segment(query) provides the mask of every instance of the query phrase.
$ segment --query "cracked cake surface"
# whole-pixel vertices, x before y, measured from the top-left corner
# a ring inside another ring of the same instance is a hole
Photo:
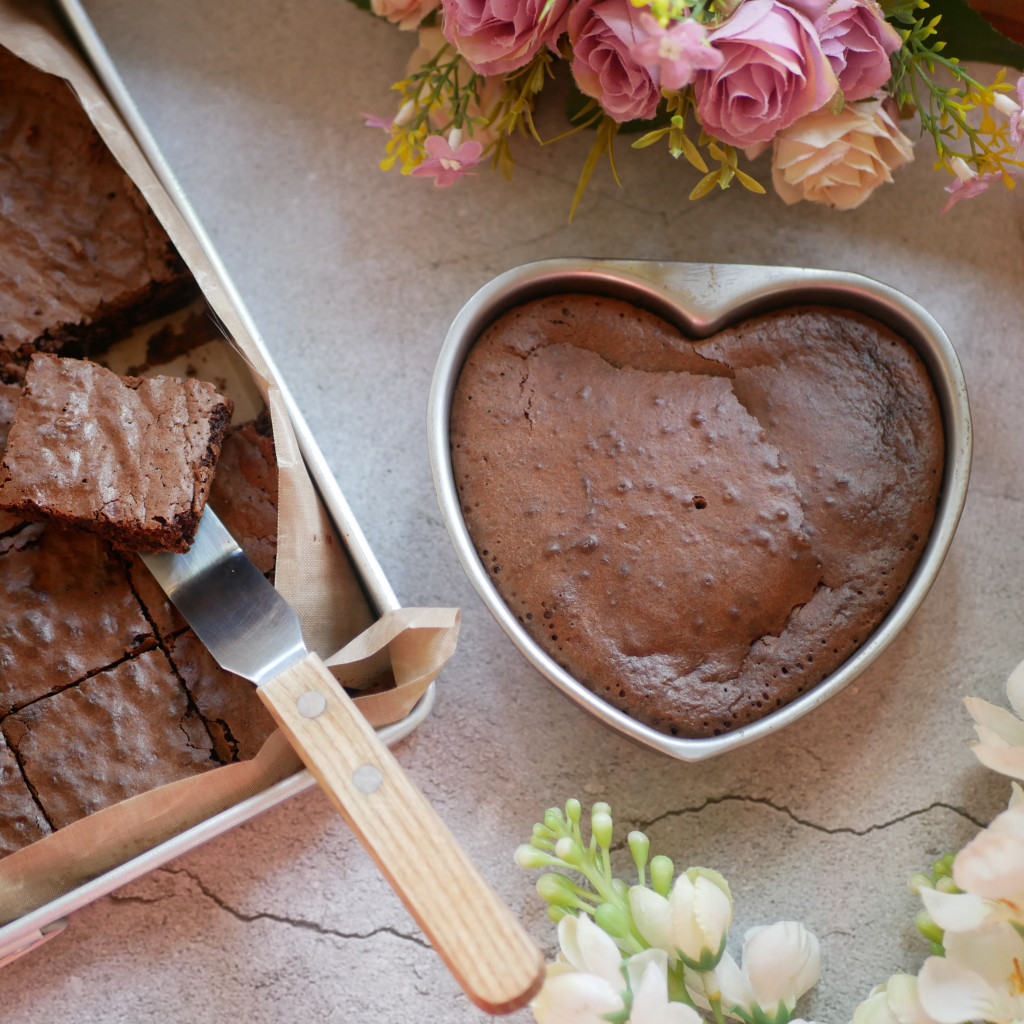
[[[745,321],[704,341],[692,342],[666,321],[629,303],[601,296],[569,295],[541,298],[511,310],[486,329],[468,353],[453,399],[450,433],[454,476],[467,528],[493,584],[527,631],[554,660],[608,702],[657,729],[686,737],[718,734],[768,714],[828,676],[870,635],[905,587],[932,525],[945,450],[941,418],[926,370],[911,346],[880,324],[847,310],[802,307]]]
[[[186,551],[194,538],[209,492],[233,404],[207,382],[180,377],[122,377],[92,361],[38,354],[32,358],[0,468],[0,507],[25,518],[52,520],[94,531],[125,550]]]

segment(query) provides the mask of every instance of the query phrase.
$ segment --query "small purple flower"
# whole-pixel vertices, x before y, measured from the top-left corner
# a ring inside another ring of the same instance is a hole
[[[377,115],[362,112],[358,115],[363,118],[365,127],[378,128],[390,133],[394,127],[394,121],[390,118],[383,118]]]
[[[483,145],[475,140],[461,141],[461,132],[454,128],[448,138],[438,135],[428,136],[423,144],[429,157],[410,172],[413,177],[435,177],[435,187],[449,187],[481,160]]]
[[[721,53],[710,46],[707,41],[708,31],[701,23],[691,19],[675,22],[666,28],[652,15],[645,12],[640,15],[639,26],[645,36],[631,47],[631,57],[654,74],[660,74],[660,83],[663,88],[671,90],[681,89],[692,82],[697,70],[713,70],[719,67],[724,59]]]
[[[945,213],[961,200],[974,197],[986,191],[991,183],[1001,179],[1002,175],[997,172],[989,172],[980,176],[970,170],[962,160],[956,157],[954,161],[955,181],[944,189],[951,196],[941,212]]]

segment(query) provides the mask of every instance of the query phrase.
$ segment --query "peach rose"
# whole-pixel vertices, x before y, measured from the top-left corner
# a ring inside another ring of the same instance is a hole
[[[742,148],[771,140],[777,132],[824,105],[838,89],[837,79],[822,51],[814,25],[793,6],[773,0],[746,0],[724,24],[709,34],[710,45],[721,52],[725,60],[718,69],[698,73],[694,83],[698,115],[706,131],[726,143]]]
[[[778,134],[773,145],[772,179],[776,192],[788,205],[804,199],[842,209],[852,209],[864,202],[876,187],[892,180],[891,171],[913,159],[913,143],[899,130],[884,101],[875,99],[847,104],[838,115],[825,110],[812,113]]]
[[[641,27],[642,12],[628,0],[578,0],[569,17],[569,37],[573,50],[572,73],[582,93],[597,99],[604,111],[617,122],[653,118],[662,95],[658,74],[642,66],[633,55],[633,51],[648,35]]]
[[[441,0],[443,12],[443,28],[445,36],[472,68],[480,75],[504,75],[523,67],[546,45],[553,49],[564,30],[569,0],[555,0],[552,8],[542,22],[540,16],[545,7],[545,0]]]
[[[440,0],[370,0],[372,12],[376,15],[396,24],[401,29],[414,29],[421,23],[426,16],[440,6]]]

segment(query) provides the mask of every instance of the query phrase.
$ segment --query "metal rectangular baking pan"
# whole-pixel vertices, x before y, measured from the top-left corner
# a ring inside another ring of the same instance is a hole
[[[953,346],[936,321],[917,303],[891,287],[857,274],[784,267],[580,259],[547,260],[514,268],[485,285],[468,301],[451,326],[437,361],[429,402],[428,425],[430,456],[440,509],[461,563],[483,602],[528,661],[560,690],[607,725],[639,743],[687,762],[708,758],[773,733],[822,704],[860,674],[881,654],[922,602],[939,569],[953,537],[966,498],[972,450],[972,434],[966,384]],[[729,324],[776,309],[811,304],[848,308],[882,321],[916,348],[929,371],[942,414],[946,443],[944,479],[933,529],[909,584],[882,624],[841,667],[813,688],[772,714],[728,733],[706,738],[677,737],[658,732],[611,706],[565,671],[535,643],[501,598],[479,558],[463,519],[451,467],[449,421],[455,384],[470,347],[485,328],[507,310],[538,297],[572,292],[597,293],[629,301],[664,318],[692,338],[708,337]]]
[[[196,215],[142,119],[86,13],[76,0],[56,0],[56,7],[71,35],[129,128],[213,266],[282,391],[305,462],[325,508],[347,552],[372,608],[378,614],[401,607],[297,406],[280,377],[246,309]],[[63,930],[68,915],[138,877],[315,785],[314,777],[304,769],[268,789],[221,812],[25,916],[0,927],[0,968]],[[436,694],[433,682],[405,719],[377,731],[388,745],[408,735],[431,711]]]

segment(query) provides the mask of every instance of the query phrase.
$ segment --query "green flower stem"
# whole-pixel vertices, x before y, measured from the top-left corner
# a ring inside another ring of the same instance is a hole
[[[721,1000],[719,999],[712,999],[709,1000],[716,1024],[725,1024],[725,1016],[722,1009]]]

